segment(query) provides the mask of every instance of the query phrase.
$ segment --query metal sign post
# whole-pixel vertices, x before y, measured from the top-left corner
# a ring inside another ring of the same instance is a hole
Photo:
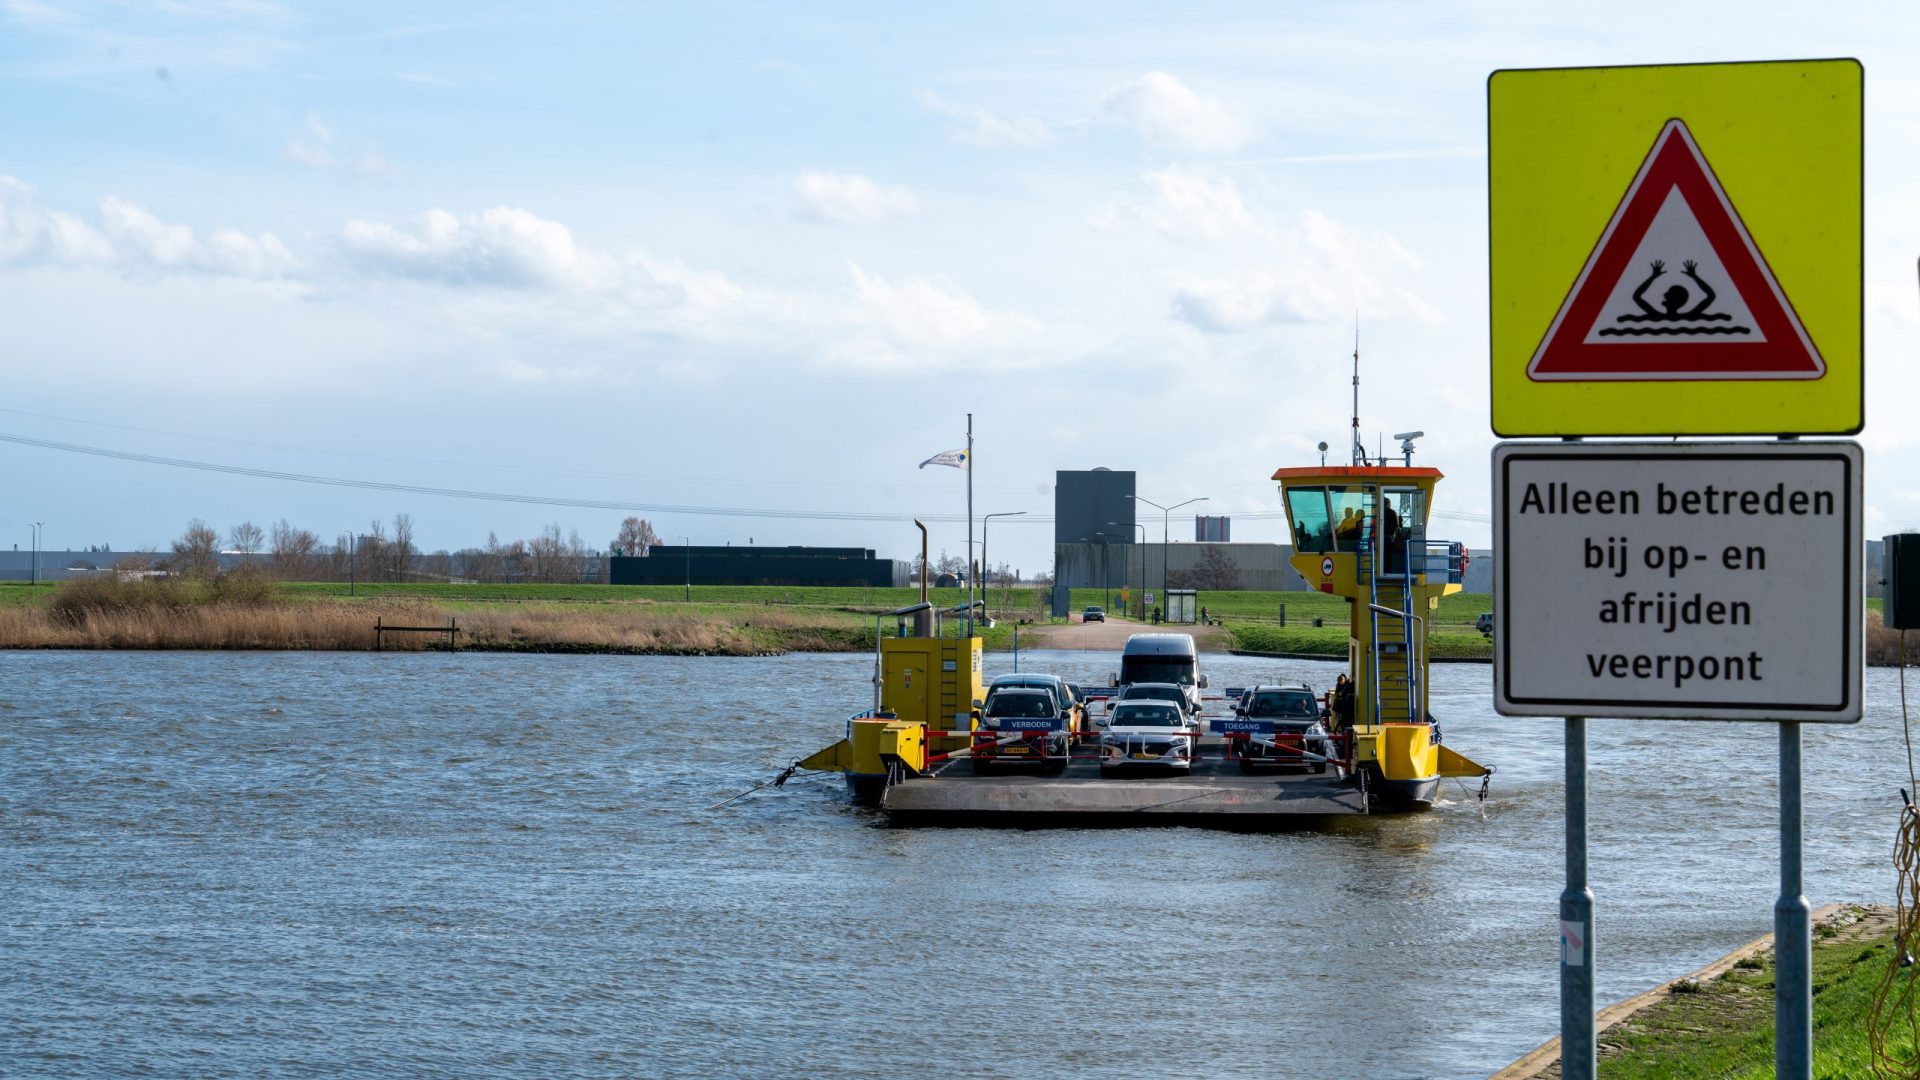
[[[1781,894],[1774,907],[1776,1026],[1776,1076],[1784,1078],[1808,1078],[1811,1074],[1811,908],[1803,893],[1802,800],[1802,742],[1800,724],[1792,720],[1779,724],[1780,756],[1780,860]]]
[[[1560,897],[1561,941],[1560,993],[1561,1013],[1561,1076],[1567,1080],[1595,1080],[1597,1065],[1596,1003],[1594,973],[1593,909],[1594,897],[1588,882],[1587,722],[1581,717],[1565,718],[1565,771],[1566,885]]]

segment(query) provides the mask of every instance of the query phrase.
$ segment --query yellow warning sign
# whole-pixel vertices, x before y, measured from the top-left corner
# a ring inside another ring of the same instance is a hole
[[[1492,422],[1500,436],[1847,434],[1862,427],[1862,68],[1854,59],[1812,61],[1499,71],[1488,82]]]

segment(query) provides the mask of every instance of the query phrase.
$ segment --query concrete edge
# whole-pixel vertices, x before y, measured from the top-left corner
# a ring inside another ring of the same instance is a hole
[[[1731,969],[1741,960],[1772,947],[1774,937],[1770,932],[1693,972],[1667,981],[1638,995],[1600,1010],[1596,1018],[1596,1037],[1645,1008],[1669,997],[1671,985],[1685,978],[1705,983]],[[1549,1067],[1559,1063],[1560,1040],[1557,1035],[1493,1075],[1489,1080],[1535,1080]],[[1825,904],[1812,912],[1811,918],[1814,925],[1845,909],[1860,905],[1848,902]]]

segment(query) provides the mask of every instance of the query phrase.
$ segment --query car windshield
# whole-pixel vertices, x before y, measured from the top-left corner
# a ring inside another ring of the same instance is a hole
[[[1173,686],[1148,686],[1136,685],[1127,688],[1124,695],[1126,699],[1153,699],[1175,701],[1183,700],[1184,696],[1180,688]]]
[[[1153,704],[1123,704],[1116,707],[1112,719],[1113,726],[1144,727],[1180,727],[1180,715],[1177,710],[1165,705]]]
[[[1195,681],[1195,661],[1193,657],[1123,657],[1120,681],[1124,684],[1157,682],[1184,685],[1193,685]]]
[[[1317,717],[1318,711],[1315,700],[1310,692],[1295,691],[1291,692],[1256,692],[1248,706],[1247,715],[1255,717],[1285,717],[1308,718]]]
[[[1042,718],[1052,716],[1051,702],[1045,695],[1037,693],[1021,693],[1017,694],[991,694],[986,707],[987,714],[997,717]]]

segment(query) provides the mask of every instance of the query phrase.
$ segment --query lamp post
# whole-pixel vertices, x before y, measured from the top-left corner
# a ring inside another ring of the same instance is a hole
[[[1110,608],[1110,600],[1109,591],[1110,581],[1107,566],[1107,546],[1104,532],[1096,532],[1092,534],[1099,539],[1102,546],[1102,566],[1103,610]]]
[[[30,580],[31,584],[38,585],[38,555],[41,533],[43,522],[32,522],[33,535]]]
[[[1145,526],[1139,523],[1134,523],[1130,526],[1126,523],[1111,522],[1107,524],[1112,527],[1130,527],[1140,529],[1140,541],[1142,553],[1142,581],[1141,598],[1144,611],[1145,586],[1147,582],[1146,549],[1147,540]]]
[[[1191,498],[1169,506],[1162,506],[1149,500],[1134,495],[1129,497],[1136,501],[1163,510],[1163,518],[1162,605],[1166,603],[1165,595],[1167,586],[1167,553],[1168,533],[1170,529],[1170,511],[1183,506],[1202,501],[1208,501],[1208,497]]]
[[[690,602],[691,596],[691,555],[690,538],[683,534],[679,536],[683,541],[683,549],[685,553],[685,599]]]
[[[991,520],[996,517],[1017,516],[1025,515],[1025,510],[1016,512],[1001,512],[985,514],[982,521],[981,553],[982,573],[985,585],[990,587],[990,565],[987,552],[988,527]],[[983,602],[988,599],[987,592],[983,590]]]

